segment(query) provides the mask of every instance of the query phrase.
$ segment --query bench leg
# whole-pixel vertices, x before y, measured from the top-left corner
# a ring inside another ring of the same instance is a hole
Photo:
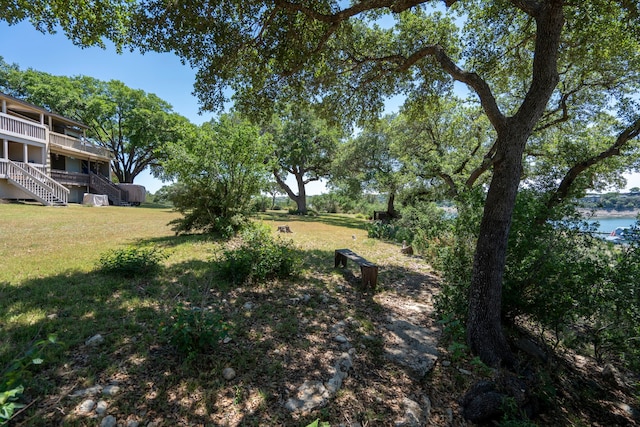
[[[375,291],[377,284],[378,270],[378,266],[361,266],[362,284],[363,290],[366,290],[370,286],[372,290]]]
[[[337,268],[340,266],[345,267],[346,267],[347,263],[347,257],[342,254],[338,252],[335,252],[335,263],[334,267]]]

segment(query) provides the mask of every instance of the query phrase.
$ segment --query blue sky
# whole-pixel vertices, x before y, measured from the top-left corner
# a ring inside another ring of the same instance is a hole
[[[113,47],[105,49],[95,48],[82,49],[72,44],[63,33],[45,34],[38,32],[27,21],[11,26],[0,20],[0,39],[4,41],[0,47],[0,54],[6,63],[17,63],[21,69],[31,68],[56,75],[74,76],[85,75],[106,81],[114,79],[122,82],[132,88],[155,94],[172,105],[174,111],[186,117],[193,123],[200,124],[216,116],[211,113],[199,114],[198,99],[192,94],[196,71],[184,64],[172,53],[147,53],[143,55],[137,52],[125,52],[118,54]],[[158,190],[164,184],[146,172],[137,177],[135,182],[144,186],[152,193]],[[316,182],[307,185],[307,194],[319,194],[325,190],[324,184]],[[631,187],[640,187],[640,174],[627,175],[628,180],[627,189]],[[392,110],[397,109],[397,104],[386,108]],[[396,104],[399,99],[392,99]]]

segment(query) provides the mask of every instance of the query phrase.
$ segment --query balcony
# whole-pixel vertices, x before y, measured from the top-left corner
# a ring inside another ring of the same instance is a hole
[[[46,144],[46,127],[38,123],[27,120],[22,118],[14,117],[4,113],[0,113],[0,134],[25,140]]]
[[[98,147],[84,141],[71,137],[53,132],[49,132],[49,140],[51,144],[63,147],[70,148],[84,152],[94,154],[109,159],[113,158],[111,151],[102,147]]]

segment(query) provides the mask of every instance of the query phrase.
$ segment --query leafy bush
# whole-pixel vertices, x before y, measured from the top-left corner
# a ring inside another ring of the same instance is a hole
[[[23,382],[29,371],[30,367],[43,364],[43,354],[46,348],[56,343],[57,340],[55,335],[51,335],[45,340],[40,340],[33,343],[29,349],[21,356],[13,360],[0,374],[0,425],[5,425],[14,415],[16,410],[26,406],[18,401],[24,390]]]
[[[424,254],[433,246],[440,246],[440,240],[443,236],[450,235],[450,230],[452,229],[453,219],[448,217],[446,212],[432,203],[427,203],[421,202],[414,206],[407,206],[402,209],[400,217],[389,222],[385,221],[375,221],[367,226],[368,237],[393,241],[397,243],[406,242],[413,245],[415,249]]]
[[[172,311],[170,323],[161,323],[161,334],[181,353],[191,357],[216,349],[219,343],[228,335],[229,329],[229,325],[223,320],[223,316],[219,313],[214,311],[193,307],[189,308],[182,305],[178,305]]]
[[[264,212],[271,207],[271,200],[270,198],[266,196],[261,195],[254,197],[251,201],[251,211],[256,212]]]
[[[158,270],[162,260],[166,258],[166,254],[156,248],[140,248],[131,246],[126,248],[112,250],[105,253],[101,256],[98,265],[100,270],[106,273],[118,275],[129,278],[144,275],[151,274]]]
[[[471,280],[475,247],[482,210],[481,205],[481,200],[477,198],[471,198],[458,204],[458,212],[451,229],[445,228],[440,236],[433,239],[434,243],[430,245],[433,258],[432,262],[434,267],[441,272],[443,279],[442,291],[436,298],[436,309],[442,317],[450,317],[460,320],[463,328],[463,321],[466,317],[468,302],[468,292]]]
[[[199,231],[207,233],[221,233],[229,235],[238,230],[243,223],[241,219],[251,212],[251,198],[259,195],[261,190],[265,188],[272,171],[272,165],[264,159],[270,159],[274,148],[270,137],[261,133],[260,128],[235,113],[221,115],[218,119],[202,124],[193,135],[165,146],[166,156],[162,165],[165,175],[176,179],[179,184],[170,196],[176,210],[184,216],[171,222],[176,233]]]
[[[536,325],[541,337],[554,337],[553,345],[563,344],[592,355],[601,362],[605,360],[621,362],[631,369],[640,369],[640,351],[637,343],[640,338],[640,300],[637,293],[637,285],[640,281],[640,242],[633,242],[628,246],[614,247],[592,235],[593,227],[588,225],[572,206],[563,206],[550,213],[549,220],[541,224],[537,219],[544,206],[544,198],[532,191],[524,190],[519,194],[510,231],[503,285],[502,314],[508,320],[526,319],[529,324]],[[436,301],[439,314],[446,318],[465,319],[472,271],[479,214],[479,209],[460,209],[452,237],[442,236],[435,266],[443,275],[443,287]]]
[[[375,221],[367,225],[368,237],[373,238],[394,241],[399,243],[403,241],[411,242],[413,238],[413,231],[395,222]]]
[[[450,231],[453,227],[454,221],[446,211],[431,202],[420,202],[413,206],[407,206],[402,209],[400,219],[396,222],[400,230],[410,230],[410,232],[400,231],[396,239],[399,243],[405,240],[421,253],[425,254],[431,250],[433,246],[440,247],[440,239],[444,236],[450,235]]]
[[[271,278],[282,278],[290,276],[295,270],[298,263],[298,257],[292,243],[274,239],[268,226],[256,224],[245,229],[241,234],[242,243],[237,249],[226,250],[218,264],[219,273],[222,278],[233,283],[240,283],[265,280]]]

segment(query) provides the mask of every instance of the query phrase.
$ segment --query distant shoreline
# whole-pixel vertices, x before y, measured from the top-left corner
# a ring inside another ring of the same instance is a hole
[[[639,209],[626,210],[622,211],[618,210],[606,210],[602,209],[594,210],[583,209],[579,209],[579,211],[583,216],[594,219],[611,218],[636,218],[640,212]]]

